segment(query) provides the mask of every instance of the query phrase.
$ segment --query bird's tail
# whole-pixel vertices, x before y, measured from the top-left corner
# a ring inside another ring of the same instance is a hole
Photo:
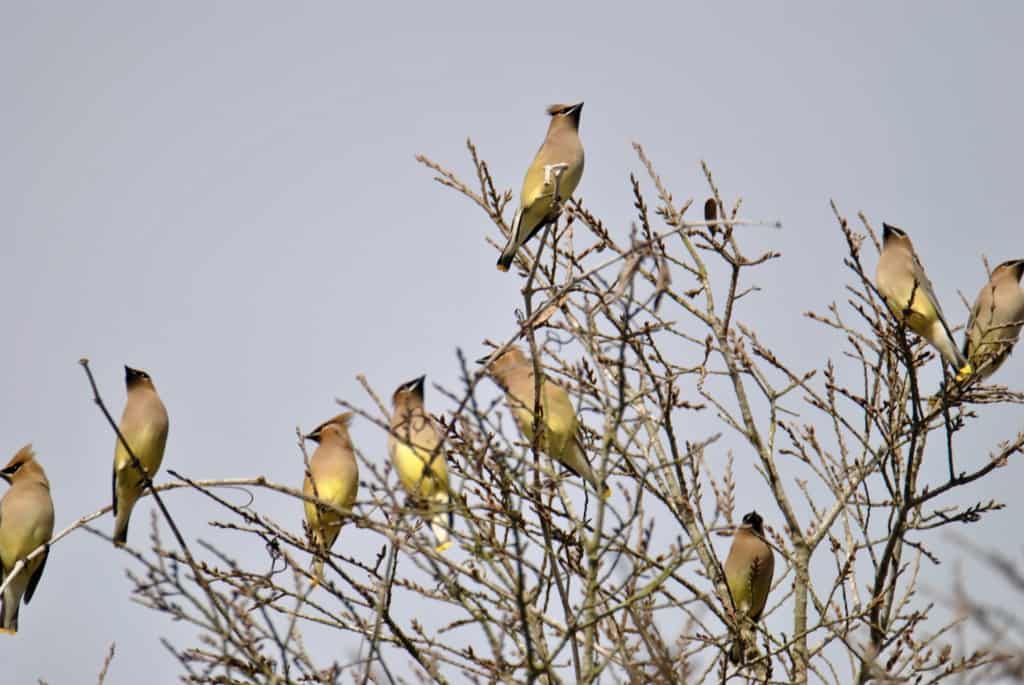
[[[611,489],[606,481],[600,480],[589,462],[585,453],[579,442],[579,438],[577,437],[572,440],[570,447],[569,460],[565,465],[593,486],[595,490],[603,500],[608,500],[612,493]]]
[[[450,538],[450,531],[454,526],[454,512],[450,506],[450,498],[447,492],[441,491],[436,495],[431,507],[432,511],[430,525],[437,541],[435,552],[442,553],[449,549],[454,543]]]
[[[729,661],[733,664],[738,664],[742,663],[744,654],[744,644],[741,637],[737,636],[731,644],[728,654]]]
[[[318,557],[315,557],[311,565],[310,572],[312,576],[312,585],[315,586],[322,584],[323,580],[323,574],[324,564],[323,560]]]
[[[957,369],[956,381],[960,382],[967,378],[973,371],[973,367],[965,357],[954,341],[953,336],[944,320],[940,316],[935,327],[937,327],[935,344],[943,358]]]
[[[21,600],[21,594],[24,588],[24,584],[21,577],[13,579],[4,592],[0,605],[0,616],[2,616],[2,624],[0,624],[0,634],[16,635],[18,628],[18,619]],[[26,573],[23,568],[22,577]]]
[[[523,211],[520,207],[514,216],[510,230],[510,235],[506,245],[499,257],[496,265],[499,270],[506,273],[510,267],[518,249],[521,245],[520,236],[520,232],[523,215]]]
[[[130,516],[132,507],[125,502],[121,502],[115,517],[115,523],[113,535],[113,541],[116,547],[123,547],[126,545]]]

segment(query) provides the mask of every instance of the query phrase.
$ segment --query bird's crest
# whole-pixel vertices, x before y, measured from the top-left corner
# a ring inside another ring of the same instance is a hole
[[[400,395],[408,393],[417,396],[421,401],[424,396],[424,388],[426,375],[422,375],[399,386],[395,391],[392,398],[393,403],[397,403]]]
[[[126,387],[130,388],[143,383],[152,385],[152,380],[149,374],[142,370],[130,367],[125,364],[125,379]]]
[[[905,238],[907,237],[906,232],[899,228],[883,222],[883,242],[888,242],[892,237]]]
[[[1010,271],[1019,282],[1024,272],[1024,259],[1012,259],[999,264],[993,271],[1004,269],[1010,270]]]
[[[578,124],[579,119],[584,102],[580,102],[573,104],[553,104],[547,107],[546,111],[551,117],[560,116],[565,116],[571,118],[575,124]]]
[[[352,412],[343,412],[323,422],[305,436],[308,439],[319,441],[322,430],[331,425],[338,426],[347,430],[350,425],[353,416]]]
[[[24,446],[15,454],[4,468],[0,469],[0,473],[10,475],[17,471],[22,466],[29,461],[33,460],[36,456],[30,442]]]

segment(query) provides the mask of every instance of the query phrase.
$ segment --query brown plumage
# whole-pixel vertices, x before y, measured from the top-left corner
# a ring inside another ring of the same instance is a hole
[[[425,516],[429,522],[437,540],[436,551],[443,552],[452,545],[449,534],[454,522],[454,515],[450,507],[450,490],[446,455],[441,446],[441,435],[432,418],[425,410],[424,401],[425,375],[397,387],[393,395],[393,410],[388,438],[388,451],[403,487],[417,503],[423,506]]]
[[[718,219],[717,203],[714,197],[706,199],[704,206],[704,220],[709,223],[708,230],[713,237],[718,229],[717,221]]]
[[[903,321],[912,331],[926,339],[957,372],[959,380],[971,372],[970,366],[955,344],[951,331],[943,315],[938,299],[908,236],[903,230],[888,224],[883,224],[883,245],[876,271],[876,285],[890,309],[899,321]]]
[[[575,410],[565,389],[542,375],[540,386],[540,401],[543,432],[538,442],[539,449],[555,459],[591,484],[603,499],[607,499],[612,491],[597,475],[592,468],[582,447],[579,433],[580,429]],[[512,346],[501,355],[490,362],[488,372],[506,393],[507,402],[520,430],[528,440],[533,440],[534,410],[536,403],[536,387],[533,364],[518,347]]]
[[[303,502],[307,522],[320,555],[325,556],[334,544],[358,494],[358,466],[348,428],[352,415],[349,411],[330,418],[304,437],[319,444],[309,459],[309,472],[304,479],[303,492],[308,496],[314,496],[342,510],[344,514],[309,501]],[[312,571],[314,582],[319,582],[323,576],[323,560],[319,557],[314,560]]]
[[[774,569],[773,553],[765,538],[762,518],[755,510],[743,516],[741,525],[736,529],[728,556],[724,565],[724,571],[739,623],[759,621],[764,610],[771,585]],[[745,651],[742,638],[737,634],[728,657],[734,663],[742,662]]]
[[[125,377],[127,398],[119,429],[150,480],[154,478],[162,462],[169,428],[168,414],[150,376],[144,371],[125,366]],[[115,438],[116,442],[115,449],[113,479],[113,513],[116,521],[113,536],[115,545],[121,546],[126,543],[129,522],[134,505],[145,489],[144,480],[138,468],[133,462],[129,453],[119,439]]]
[[[545,140],[527,170],[522,187],[519,207],[512,221],[510,237],[497,262],[497,268],[502,271],[508,270],[519,248],[545,226],[557,220],[561,203],[573,194],[582,176],[584,164],[584,154],[578,131],[583,102],[570,105],[560,104],[548,106],[547,111],[551,118]],[[555,198],[556,185],[559,194]]]
[[[0,472],[0,476],[11,484],[0,502],[0,584],[4,581],[18,562],[49,541],[53,534],[54,512],[49,482],[41,465],[36,461],[31,445],[25,445]],[[48,554],[48,549],[29,562],[3,591],[0,632],[11,634],[17,633],[19,612],[22,599],[27,604],[31,600],[44,570]]]
[[[988,282],[981,289],[973,306],[964,341],[963,353],[969,360],[981,379],[991,376],[1007,359],[1019,337],[1024,319],[1024,291],[1019,284],[1024,271],[1024,258],[1002,262],[994,269]]]

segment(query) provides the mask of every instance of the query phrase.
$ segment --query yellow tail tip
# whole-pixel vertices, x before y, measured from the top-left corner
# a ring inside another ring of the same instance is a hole
[[[502,264],[503,263],[498,263],[496,266],[498,270],[499,271],[503,273],[507,272],[509,271],[509,267]]]
[[[955,382],[961,382],[970,376],[974,371],[972,364],[968,362],[959,370],[955,378]]]
[[[453,546],[453,541],[449,540],[439,544],[435,548],[435,552],[439,553],[443,553]]]
[[[611,497],[612,493],[612,489],[606,484],[604,484],[600,495],[603,500],[607,501]]]
[[[0,627],[0,634],[7,635],[16,635],[18,630],[4,627]]]

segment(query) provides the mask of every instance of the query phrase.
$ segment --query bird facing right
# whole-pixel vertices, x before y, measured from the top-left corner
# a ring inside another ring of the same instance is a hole
[[[125,378],[127,398],[119,429],[149,479],[154,478],[162,462],[168,433],[169,421],[166,409],[156,390],[151,377],[144,371],[125,366]],[[115,517],[114,544],[120,546],[126,545],[128,527],[133,507],[145,489],[145,480],[121,440],[116,439],[113,478],[113,513]]]
[[[583,102],[571,105],[559,104],[549,106],[547,112],[552,118],[544,141],[526,172],[521,191],[520,206],[513,218],[508,241],[497,262],[497,268],[504,272],[508,270],[519,248],[545,226],[557,220],[561,203],[573,194],[582,176],[584,164],[584,153],[578,130]]]
[[[957,381],[961,380],[971,373],[971,366],[957,347],[930,282],[906,232],[894,226],[883,224],[883,247],[880,254],[876,274],[876,285],[891,311],[899,321],[903,322],[914,332],[924,338],[936,348],[944,359],[957,370]]]
[[[1024,291],[1021,287],[1020,282],[1024,269],[1024,258],[1002,262],[994,269],[988,282],[982,287],[973,305],[962,352],[970,361],[980,379],[988,378],[1004,363],[1018,339],[1024,322]]]
[[[54,511],[49,482],[30,445],[25,445],[0,472],[0,476],[11,484],[0,502],[0,584],[5,580],[15,565],[52,537],[54,524]],[[48,549],[32,559],[8,585],[3,592],[1,633],[12,634],[17,633],[19,611],[22,600],[27,604],[31,599],[42,575],[48,555]]]
[[[761,618],[771,586],[774,569],[774,558],[772,550],[765,538],[762,517],[754,510],[743,516],[742,523],[735,531],[732,544],[724,566],[726,580],[736,612],[738,623],[750,622],[757,623]],[[744,661],[745,650],[742,637],[737,634],[729,653],[731,663],[740,663]]]

